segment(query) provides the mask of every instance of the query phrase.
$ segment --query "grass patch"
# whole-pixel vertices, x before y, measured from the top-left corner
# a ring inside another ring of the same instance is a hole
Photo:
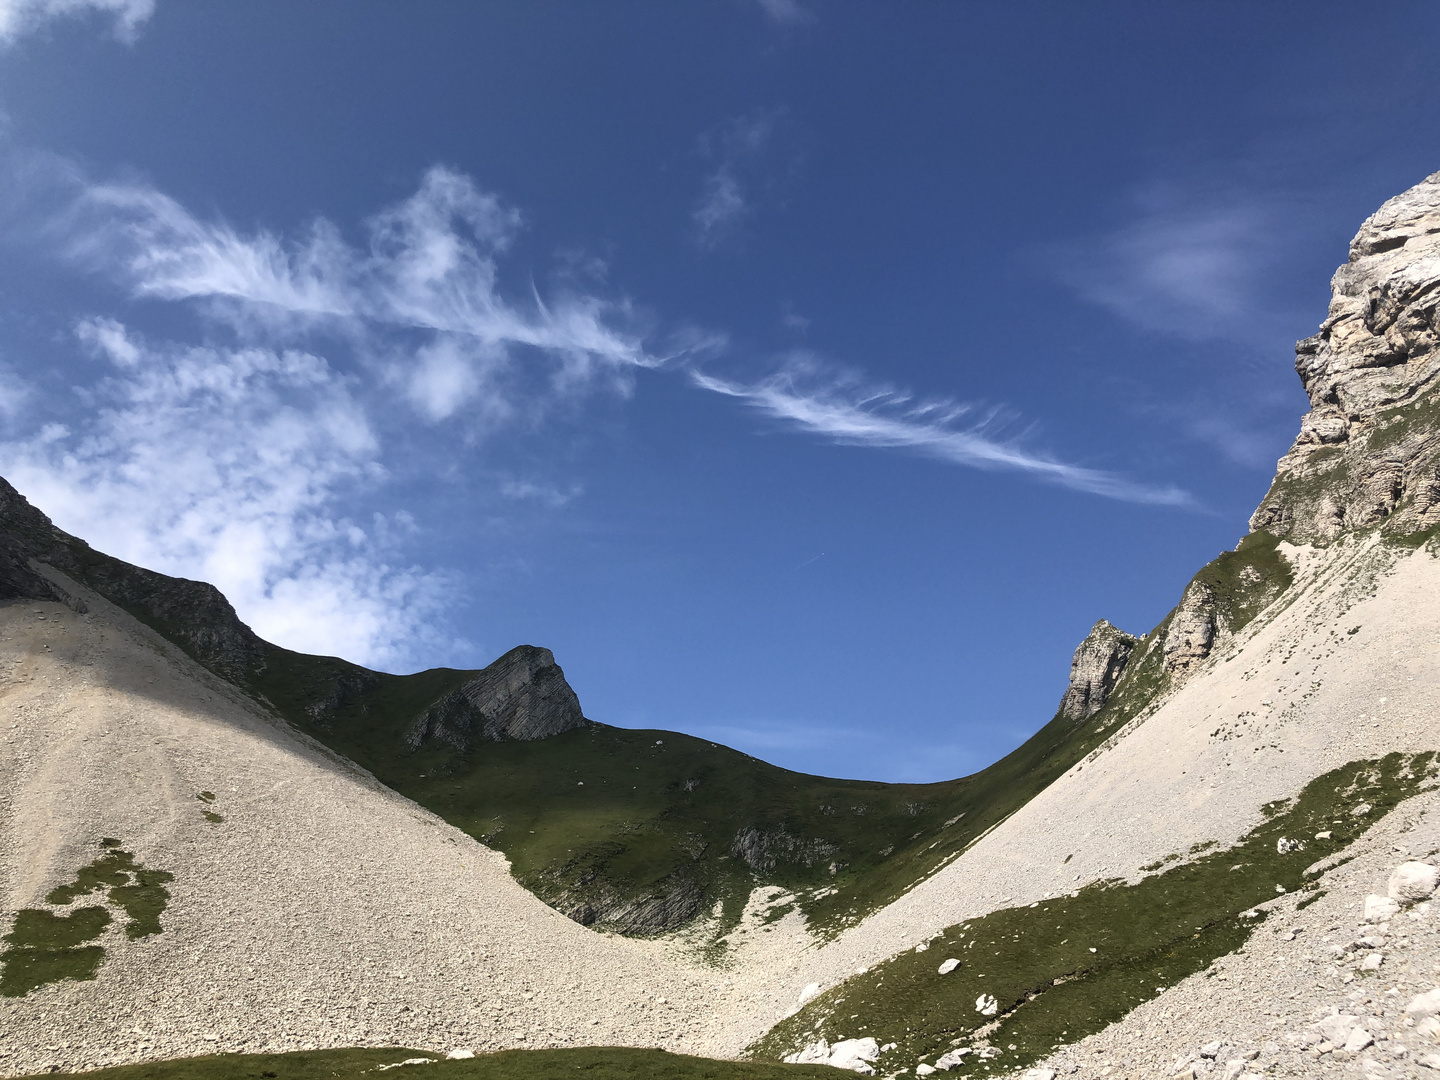
[[[2,939],[8,946],[0,956],[0,996],[20,997],[45,984],[65,979],[89,980],[94,978],[104,955],[104,948],[85,944],[98,938],[112,920],[108,911],[103,907],[91,906],[79,909],[68,915],[59,915],[40,909],[25,909],[18,912],[12,931]]]
[[[108,887],[107,895],[110,902],[123,909],[128,917],[127,936],[133,939],[161,933],[160,916],[168,905],[169,893],[163,886],[175,879],[168,871],[149,869],[136,861],[132,853],[112,847],[108,839],[101,844],[111,849],[94,862],[78,870],[75,882],[57,887],[47,895],[46,902],[53,905],[66,905],[78,897]]]
[[[800,1080],[804,1077],[834,1078],[834,1071],[825,1066],[800,1066],[701,1058],[650,1049],[589,1047],[572,1049],[504,1051],[461,1060],[436,1059],[432,1053],[401,1048],[316,1050],[282,1054],[227,1054],[121,1066],[87,1072],[84,1076],[98,1080],[347,1080],[364,1076],[371,1080],[383,1076],[440,1080],[576,1080],[577,1071],[584,1080]],[[430,1057],[432,1063],[376,1072],[377,1067],[417,1057]]]
[[[907,951],[831,989],[776,1026],[749,1050],[754,1057],[777,1059],[823,1037],[828,1041],[869,1036],[898,1046],[877,1064],[878,1072],[893,1072],[965,1045],[977,1048],[966,1060],[965,1074],[983,1075],[1023,1068],[1062,1046],[1094,1033],[1180,980],[1205,969],[1214,959],[1241,948],[1264,915],[1251,915],[1257,904],[1314,885],[1305,868],[1340,852],[1402,800],[1418,792],[1437,771],[1437,754],[1429,753],[1353,763],[1317,778],[1285,809],[1263,822],[1234,847],[1206,853],[1132,885],[1106,881],[1032,907],[1006,909],[945,929],[922,955]],[[987,1018],[976,1010],[983,994],[996,998],[996,1012]],[[1279,839],[1303,839],[1304,849],[1280,854]],[[947,957],[961,960],[959,969],[941,977],[936,969]],[[1360,817],[1349,812],[1363,801],[1374,808]],[[1327,830],[1329,839],[1312,839]]]
[[[206,810],[202,812],[203,819],[212,824],[218,824],[224,821],[223,816],[212,811]]]
[[[91,904],[66,914],[40,909],[23,909],[17,912],[12,931],[1,940],[8,946],[0,955],[0,996],[19,997],[46,984],[66,979],[93,980],[105,955],[104,947],[86,944],[97,939],[112,922],[111,913],[103,906]],[[78,898],[102,890],[108,902],[124,911],[127,917],[126,935],[132,939],[162,932],[160,917],[168,903],[169,893],[163,886],[174,879],[172,873],[150,869],[135,861],[133,854],[119,849],[120,840],[107,837],[99,842],[105,854],[78,870],[74,881],[54,888],[45,898],[48,905],[66,907]]]

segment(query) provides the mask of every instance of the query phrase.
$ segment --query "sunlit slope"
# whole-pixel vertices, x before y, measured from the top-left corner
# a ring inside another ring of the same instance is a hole
[[[517,738],[475,730],[422,735],[467,686],[537,650],[521,646],[482,671],[436,669],[406,676],[377,673],[333,657],[304,656],[256,638],[214,588],[132,567],[65,535],[6,484],[0,491],[0,534],[21,592],[64,598],[63,587],[35,576],[30,559],[53,565],[92,588],[290,723],[371,772],[383,782],[510,857],[517,878],[537,895],[580,923],[630,934],[656,934],[714,914],[716,937],[734,924],[754,886],[771,883],[793,891],[814,932],[830,936],[896,898],[1027,802],[1103,740],[1155,692],[1156,657],[1134,662],[1104,711],[1081,722],[1058,716],[1015,752],[974,776],[925,786],[818,778],[785,770],[711,742],[664,731],[633,731],[582,720],[575,702],[571,727],[549,737]],[[564,682],[552,661],[547,677]]]
[[[219,1051],[276,1051],[318,1046],[398,1045],[440,1050],[600,1043],[705,1050],[712,977],[639,952],[631,942],[588,931],[543,904],[512,880],[503,858],[269,716],[240,692],[77,583],[60,582],[86,614],[51,600],[0,603],[0,869],[0,1072],[25,1073]]]

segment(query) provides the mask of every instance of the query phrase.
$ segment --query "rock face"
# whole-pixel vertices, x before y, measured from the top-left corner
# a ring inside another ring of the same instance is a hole
[[[1163,648],[1163,662],[1166,673],[1172,676],[1182,676],[1209,655],[1216,635],[1215,601],[1212,589],[1204,582],[1196,580],[1187,588],[1168,628]]]
[[[1294,542],[1324,543],[1349,530],[1383,523],[1388,532],[1415,532],[1440,523],[1440,380],[1440,172],[1390,200],[1364,222],[1351,244],[1348,262],[1334,273],[1329,313],[1316,335],[1298,342],[1296,366],[1312,404],[1294,444],[1279,463],[1276,480],[1250,522],[1253,530],[1263,529]]]
[[[418,716],[406,739],[413,749],[431,741],[445,743],[463,751],[472,747],[477,741],[511,739],[526,741],[553,736],[587,724],[577,697],[549,649],[522,645],[503,655],[473,679],[440,698]]]
[[[1103,705],[1123,672],[1138,639],[1120,630],[1103,618],[1092,629],[1076,650],[1072,660],[1069,685],[1062,698],[1060,714],[1071,720],[1082,720],[1094,715]]]

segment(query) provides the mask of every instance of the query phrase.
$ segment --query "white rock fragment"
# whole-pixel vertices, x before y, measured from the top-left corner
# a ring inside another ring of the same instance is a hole
[[[1356,1053],[1370,1046],[1374,1041],[1372,1036],[1363,1028],[1357,1026],[1351,1030],[1344,1044],[1344,1049],[1351,1053]]]
[[[1430,899],[1440,881],[1440,870],[1425,863],[1412,861],[1400,864],[1390,875],[1387,892],[1390,898],[1405,906],[1409,906]]]
[[[874,1038],[867,1037],[859,1039],[842,1040],[833,1045],[827,1064],[833,1067],[850,1070],[865,1075],[873,1075],[874,1070],[869,1063],[879,1056],[879,1046]]]
[[[948,974],[956,969],[959,965],[959,960],[954,958],[947,958],[938,968],[938,973],[942,975]]]
[[[917,1076],[925,1076],[933,1074],[937,1070],[929,1064],[922,1062],[915,1066],[915,1072]]]
[[[973,1051],[968,1047],[961,1047],[949,1051],[936,1060],[935,1065],[937,1069],[947,1071],[954,1067],[963,1065],[963,1057]]]
[[[914,952],[919,953],[929,950],[929,942],[923,942],[914,946]]]
[[[453,1060],[468,1059],[475,1057],[474,1051],[467,1049],[453,1049],[445,1055],[447,1059]]]
[[[1407,1015],[1417,1018],[1421,1018],[1433,1016],[1440,1012],[1440,988],[1436,988],[1427,992],[1414,996],[1404,1009]]]
[[[434,1059],[430,1058],[421,1058],[417,1057],[403,1060],[399,1062],[383,1065],[375,1066],[376,1071],[383,1071],[399,1067],[419,1065],[432,1063]]]
[[[1333,832],[1330,830],[1325,830],[1316,833],[1316,840],[1327,840],[1332,838]]]
[[[822,1064],[852,1071],[865,1075],[873,1075],[874,1070],[869,1063],[879,1056],[880,1050],[877,1040],[868,1037],[860,1039],[841,1040],[832,1045],[823,1039],[807,1045],[804,1049],[783,1058],[783,1062],[798,1064]]]
[[[1392,917],[1400,910],[1399,904],[1389,897],[1372,894],[1365,899],[1363,916],[1365,921],[1375,923],[1388,921]]]
[[[1357,1024],[1358,1017],[1351,1014],[1339,1013],[1324,1018],[1313,1026],[1324,1038],[1328,1042],[1337,1046],[1342,1046],[1348,1038],[1351,1031]]]
[[[1440,1069],[1440,1054],[1432,1053],[1422,1055],[1416,1059],[1418,1064],[1431,1069]]]
[[[1379,969],[1383,962],[1383,955],[1378,952],[1372,952],[1366,956],[1360,965],[1360,970],[1365,971],[1373,971]]]
[[[997,1014],[998,1010],[998,1001],[993,995],[983,994],[976,998],[975,1007],[976,1012],[986,1016],[993,1016]]]
[[[1045,1068],[1032,1068],[1021,1074],[1021,1080],[1055,1080],[1057,1075],[1056,1070]]]
[[[1298,840],[1282,837],[1277,840],[1276,849],[1278,854],[1282,855],[1301,850],[1303,846],[1302,842]]]
[[[1434,1016],[1429,1016],[1418,1021],[1414,1029],[1415,1033],[1432,1041],[1440,1042],[1440,1017]]]
[[[803,1005],[821,993],[821,987],[819,983],[811,983],[805,985],[800,992],[798,1000],[799,1004]]]
[[[1201,1047],[1200,1056],[1207,1059],[1212,1059],[1216,1058],[1224,1044],[1222,1040],[1215,1040]]]

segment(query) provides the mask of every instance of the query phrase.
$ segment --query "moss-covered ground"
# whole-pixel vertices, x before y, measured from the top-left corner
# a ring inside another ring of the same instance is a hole
[[[576,1080],[577,1072],[585,1080],[802,1080],[805,1076],[824,1080],[835,1075],[828,1067],[785,1065],[700,1058],[649,1049],[594,1047],[570,1049],[505,1051],[458,1060],[444,1060],[425,1052],[401,1048],[321,1050],[282,1054],[234,1054],[199,1057],[107,1068],[83,1074],[95,1080],[348,1080],[364,1076],[422,1077],[426,1080]],[[428,1064],[402,1066],[397,1070],[378,1068],[421,1057],[433,1059]]]
[[[104,947],[92,944],[113,921],[105,906],[89,905],[65,914],[37,908],[19,910],[10,933],[2,939],[6,947],[0,954],[0,996],[19,997],[46,984],[66,979],[93,980],[105,955]],[[79,898],[99,891],[127,916],[126,935],[133,939],[163,932],[159,919],[168,904],[169,894],[164,885],[174,879],[172,874],[140,865],[131,852],[120,850],[120,840],[105,837],[100,843],[104,854],[77,871],[74,881],[54,888],[46,897],[46,903],[60,908]]]
[[[1343,850],[1398,803],[1431,784],[1440,756],[1434,753],[1352,763],[1313,780],[1293,802],[1266,806],[1267,819],[1233,847],[1205,852],[1132,884],[1112,880],[1026,907],[1005,909],[943,930],[923,952],[905,952],[827,991],[771,1030],[750,1051],[759,1059],[778,1059],[818,1039],[870,1038],[898,1045],[882,1058],[876,1070],[886,1074],[966,1045],[987,1049],[967,1056],[961,1073],[983,1075],[1023,1068],[1057,1048],[1099,1030],[1182,979],[1206,969],[1217,958],[1241,947],[1265,915],[1255,907],[1284,893],[1315,893],[1315,878],[1306,868]],[[995,998],[995,1012],[987,1016],[978,1009],[986,995]],[[961,961],[955,971],[940,975],[939,966],[950,957]],[[1278,841],[1301,840],[1297,851]]]

